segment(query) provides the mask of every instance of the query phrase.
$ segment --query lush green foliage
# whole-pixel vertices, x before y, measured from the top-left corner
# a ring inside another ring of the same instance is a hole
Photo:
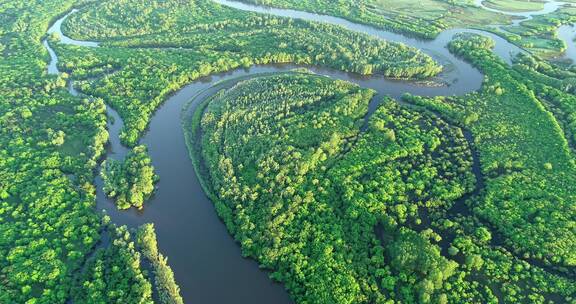
[[[154,184],[158,181],[158,176],[154,174],[154,169],[152,165],[145,146],[138,146],[133,148],[123,161],[111,160],[104,161],[102,165],[101,175],[104,182],[104,191],[109,197],[114,198],[119,209],[127,209],[131,207],[142,209],[145,201],[150,197],[154,190]]]
[[[94,209],[95,202],[94,173],[108,138],[106,127],[106,108],[104,102],[97,98],[73,97],[66,89],[67,75],[46,75],[48,54],[42,45],[41,40],[51,21],[71,9],[72,5],[82,5],[85,1],[54,0],[50,1],[4,1],[0,6],[0,303],[64,303],[71,298],[71,288],[81,269],[86,267],[85,261],[100,239],[101,221]],[[140,281],[138,266],[132,263],[132,253],[115,247],[101,250],[99,261],[102,265],[122,265],[123,270],[134,267],[134,271],[123,273],[128,282]],[[109,303],[106,294],[101,294],[104,303]],[[112,269],[104,267],[98,271],[107,272]],[[119,251],[126,253],[121,257],[116,256]],[[126,286],[118,286],[118,291]]]
[[[532,54],[549,57],[559,56],[566,48],[565,42],[559,39],[557,35],[558,28],[564,24],[571,24],[576,22],[576,8],[561,8],[558,11],[543,15],[539,15],[530,20],[520,22],[519,25],[503,26],[499,27],[495,32],[506,38],[513,43],[525,49],[529,50]]]
[[[209,186],[216,198],[216,207],[231,231],[242,245],[244,254],[258,259],[262,265],[273,270],[272,277],[285,283],[298,302],[310,301],[320,303],[385,302],[386,298],[407,301],[436,299],[440,301],[447,296],[445,283],[453,276],[458,264],[445,258],[435,244],[442,238],[430,229],[428,214],[449,209],[455,200],[472,191],[474,178],[471,174],[471,153],[460,129],[452,127],[432,114],[410,110],[388,100],[373,115],[365,132],[360,129],[372,93],[347,83],[316,76],[298,74],[265,77],[247,81],[211,99],[202,120],[202,155],[208,174]]]
[[[218,5],[209,0],[159,2],[148,0],[133,1],[102,1],[85,12],[73,16],[65,24],[66,33],[78,39],[95,39],[104,42],[103,47],[94,49],[62,46],[57,49],[62,58],[62,68],[70,72],[76,78],[91,77],[80,89],[91,95],[101,97],[118,110],[124,120],[126,128],[122,134],[122,141],[129,145],[136,145],[138,139],[146,127],[153,112],[169,95],[188,83],[203,76],[253,64],[292,63],[321,65],[362,74],[383,74],[391,77],[408,78],[421,78],[437,74],[441,69],[431,58],[412,48],[344,30],[340,27],[243,12]]]
[[[102,100],[90,100],[73,97],[65,89],[65,75],[59,77],[46,75],[46,52],[41,44],[41,39],[51,19],[69,9],[74,1],[4,1],[0,7],[0,303],[63,303],[68,299],[72,275],[80,268],[92,246],[100,239],[98,229],[100,222],[93,208],[94,203],[93,172],[108,137],[105,127],[105,108]]]
[[[493,32],[507,39],[511,42],[537,55],[552,57],[560,55],[566,48],[565,43],[557,37],[556,33],[560,25],[573,23],[576,19],[576,8],[561,8],[559,11],[537,16],[531,20],[522,22],[517,25],[510,25],[512,17],[489,11],[473,5],[473,1],[431,0],[412,1],[408,0],[343,0],[335,2],[328,0],[239,0],[249,3],[302,10],[341,17],[357,23],[362,23],[402,33],[428,38],[435,38],[441,31],[455,27],[479,28]],[[501,9],[505,12],[513,8],[519,11],[539,10],[543,3],[538,1],[493,0],[483,2],[489,7]]]
[[[487,11],[474,6],[470,0],[422,0],[418,1],[406,0],[342,0],[338,1],[324,0],[239,0],[243,2],[285,8],[290,8],[341,17],[357,23],[366,24],[389,30],[425,38],[434,38],[442,31],[452,27],[479,27],[489,24],[506,23],[510,19],[506,16]]]
[[[333,303],[442,302],[574,302],[575,294],[576,242],[574,228],[576,125],[575,74],[533,57],[523,57],[511,69],[490,52],[491,41],[475,37],[460,37],[450,48],[480,68],[488,76],[481,91],[464,97],[421,98],[406,96],[406,100],[423,108],[411,108],[386,99],[365,125],[362,120],[374,93],[346,83],[315,76],[297,74],[274,76],[247,81],[211,99],[201,124],[202,155],[196,155],[206,168],[204,177],[218,211],[246,253],[272,271],[272,277],[285,283],[296,301]],[[92,98],[70,96],[65,87],[70,75],[46,75],[48,55],[40,43],[50,21],[84,0],[16,1],[0,3],[0,303],[64,303],[72,298],[75,303],[151,303],[153,290],[143,266],[150,262],[159,299],[170,304],[182,302],[170,267],[158,251],[152,225],[141,228],[134,239],[124,227],[102,232],[101,220],[94,210],[95,192],[92,180],[107,139],[104,99],[118,109],[127,122],[123,140],[134,147],[154,111],[170,93],[199,77],[243,66],[281,62],[320,65],[363,74],[377,73],[401,78],[422,78],[438,73],[439,66],[419,51],[329,26],[240,12],[207,1],[99,1],[66,23],[66,32],[79,39],[100,39],[104,46],[96,49],[57,45],[60,63]],[[444,28],[460,24],[479,24],[492,16],[460,3],[437,1],[340,1],[336,4],[321,0],[290,2],[303,8],[336,15],[430,38]],[[104,171],[108,185],[123,201],[122,206],[140,205],[153,189],[153,174],[143,148],[138,146],[125,163],[109,162]],[[521,46],[541,48],[531,37],[552,39],[553,28],[572,19],[572,10],[564,10],[556,15],[539,17],[515,30]],[[472,131],[474,145],[464,137],[467,133],[457,125]],[[418,13],[418,17],[394,14],[400,10]]]
[[[451,43],[450,48],[475,64],[487,75],[485,84],[480,92],[461,98],[437,98],[431,99],[410,97],[410,101],[431,108],[468,125],[475,135],[483,174],[485,178],[484,189],[472,201],[473,215],[492,231],[490,242],[493,246],[498,246],[524,262],[519,266],[513,266],[519,274],[504,276],[520,285],[508,285],[503,288],[505,300],[509,302],[528,301],[541,302],[545,299],[557,302],[573,301],[576,291],[561,286],[574,286],[575,263],[574,248],[576,241],[574,230],[574,180],[576,176],[573,153],[565,137],[572,134],[571,120],[573,108],[570,104],[574,96],[566,91],[571,91],[573,74],[530,57],[523,57],[512,70],[489,51],[493,42],[479,36],[464,36]],[[470,246],[470,241],[465,241],[469,244],[460,243],[459,249],[480,251]],[[539,294],[521,290],[526,283]],[[549,273],[545,275],[533,271],[539,268]],[[495,256],[484,250],[483,256]],[[532,269],[530,275],[522,269]],[[454,242],[460,242],[463,238],[457,237]],[[554,292],[564,297],[553,296]],[[467,121],[473,115],[475,119]],[[499,266],[503,269],[510,266]]]
[[[169,265],[168,266],[167,258],[158,252],[157,242],[153,224],[145,224],[138,228],[136,239],[137,246],[152,266],[155,280],[155,287],[158,293],[158,297],[163,304],[182,304],[183,300],[181,296],[179,287],[175,281],[173,272]]]
[[[89,260],[79,279],[79,284],[73,289],[73,298],[75,303],[132,303],[136,304],[153,303],[152,298],[152,286],[142,271],[140,266],[141,262],[140,254],[136,249],[131,234],[125,226],[117,228],[112,226],[106,230],[110,234],[112,240],[110,245],[105,248],[98,249],[94,255]]]
[[[209,99],[198,111],[203,114],[199,126],[191,126],[192,137],[201,136],[202,148],[194,154],[203,169],[205,182],[220,215],[242,246],[243,252],[273,271],[272,277],[283,282],[298,302],[335,303],[383,303],[391,299],[406,302],[513,302],[535,303],[571,301],[576,293],[570,262],[572,235],[568,234],[571,212],[568,208],[562,215],[552,211],[559,206],[539,200],[539,221],[522,221],[532,217],[532,200],[522,200],[522,195],[534,195],[539,186],[555,183],[552,175],[571,169],[571,156],[565,145],[554,145],[533,155],[521,154],[522,150],[542,147],[517,144],[519,128],[501,129],[487,119],[498,117],[522,117],[523,121],[510,120],[509,124],[521,124],[529,130],[520,136],[553,132],[546,137],[562,142],[562,134],[551,116],[535,103],[526,105],[522,112],[509,112],[525,102],[510,101],[508,81],[516,73],[488,52],[492,41],[464,37],[451,44],[452,49],[477,63],[477,56],[490,56],[498,71],[485,69],[490,78],[482,92],[462,98],[441,98],[429,99],[406,96],[406,100],[442,113],[455,123],[469,127],[476,136],[477,161],[473,161],[471,147],[460,128],[452,126],[433,113],[399,105],[386,98],[363,128],[362,123],[371,94],[350,84],[317,76],[294,74],[262,77],[246,81]],[[546,161],[536,168],[530,168],[531,158],[546,155]],[[551,129],[542,128],[544,122],[527,121],[523,115],[532,108],[531,119],[544,119]],[[539,180],[533,188],[526,179],[537,179],[543,173],[549,181]],[[509,189],[516,191],[515,202],[501,197],[510,195]],[[502,157],[502,152],[515,156],[513,162]],[[556,189],[555,194],[574,192]],[[516,91],[524,85],[515,83]],[[536,195],[545,195],[543,188]]]
[[[566,266],[576,266],[576,252],[570,249],[576,246],[576,236],[573,232],[575,188],[576,169],[574,165],[574,156],[570,151],[562,129],[551,113],[547,111],[537,96],[546,94],[546,90],[532,91],[536,88],[554,89],[541,82],[534,88],[533,83],[534,79],[529,74],[512,71],[494,55],[490,52],[486,38],[475,36],[469,38],[463,37],[451,43],[452,49],[473,62],[487,74],[487,81],[484,85],[484,90],[467,98],[459,99],[450,99],[452,107],[461,106],[477,114],[479,120],[470,126],[477,135],[477,144],[480,152],[483,171],[488,178],[483,200],[477,208],[479,214],[494,225],[505,236],[513,251],[531,257]],[[566,98],[573,98],[564,92],[556,91],[555,93]]]

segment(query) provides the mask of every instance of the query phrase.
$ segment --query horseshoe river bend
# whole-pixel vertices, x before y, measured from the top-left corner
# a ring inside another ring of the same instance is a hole
[[[255,261],[243,258],[239,247],[218,217],[211,202],[205,194],[195,173],[186,144],[181,118],[187,115],[182,110],[191,111],[203,99],[242,80],[266,73],[287,71],[302,66],[290,65],[261,65],[206,77],[187,85],[174,94],[156,111],[145,134],[139,142],[146,145],[157,173],[161,178],[157,190],[143,211],[134,210],[118,211],[113,202],[103,194],[101,178],[96,177],[98,210],[105,210],[115,224],[133,227],[150,222],[155,224],[161,251],[168,257],[183,297],[199,303],[292,303],[282,285],[274,283]],[[314,73],[352,82],[362,87],[376,90],[377,94],[372,100],[371,111],[384,94],[398,99],[404,93],[426,96],[461,95],[480,89],[484,76],[469,64],[451,54],[446,47],[455,34],[465,32],[482,34],[491,37],[496,43],[494,52],[510,64],[513,57],[523,50],[494,34],[477,30],[458,28],[444,31],[435,40],[423,40],[409,37],[334,17],[286,9],[267,8],[226,0],[214,0],[220,4],[243,10],[339,25],[352,31],[360,32],[389,41],[399,42],[417,48],[431,56],[446,68],[433,82],[442,84],[432,86],[418,82],[388,79],[381,76],[365,77],[329,69],[307,66]],[[129,150],[119,142],[119,133],[123,126],[121,118],[112,108],[108,106],[108,128],[110,136],[107,158],[123,159]],[[62,33],[61,26],[68,16],[78,11],[73,10],[52,24],[47,34],[58,33],[61,43],[87,47],[99,47],[97,42],[73,40]],[[573,31],[571,26],[562,26],[559,35],[568,45],[567,57],[574,57],[572,37]],[[48,73],[58,74],[58,56],[46,40],[44,44],[51,57]],[[79,94],[70,83],[70,94]],[[546,9],[552,11],[558,8],[559,3],[551,8]],[[523,17],[529,17],[531,13],[524,13]]]

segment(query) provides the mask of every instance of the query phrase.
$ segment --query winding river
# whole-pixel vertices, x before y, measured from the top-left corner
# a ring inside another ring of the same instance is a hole
[[[514,26],[518,26],[522,22],[531,20],[536,16],[552,13],[565,6],[572,6],[574,3],[558,1],[550,1],[544,2],[543,9],[539,11],[511,12],[503,11],[484,5],[485,0],[474,0],[474,4],[481,7],[486,10],[514,17],[512,24]],[[558,58],[567,60],[571,63],[574,63],[576,58],[576,45],[574,41],[574,38],[576,34],[576,29],[573,24],[566,24],[559,27],[557,33],[558,38],[565,43],[566,47],[563,54]],[[495,25],[497,29],[505,32],[507,31],[503,26],[505,25]]]
[[[493,12],[515,17],[513,21],[513,25],[519,25],[520,22],[527,21],[532,19],[536,16],[548,14],[554,12],[563,6],[572,4],[568,2],[556,1],[547,1],[543,3],[543,9],[538,11],[530,11],[512,12],[499,10],[491,7],[484,4],[485,0],[474,0],[474,5],[481,7],[486,10]]]
[[[174,94],[157,110],[150,123],[148,132],[141,138],[140,143],[146,145],[160,179],[156,193],[141,212],[133,209],[119,212],[113,203],[102,193],[102,180],[97,176],[97,209],[106,211],[114,223],[134,227],[147,222],[155,223],[160,249],[169,259],[184,298],[187,302],[208,303],[291,303],[291,299],[281,284],[273,283],[255,261],[242,258],[240,249],[216,214],[213,205],[203,192],[192,165],[185,142],[180,116],[185,105],[193,98],[200,100],[235,82],[221,82],[242,77],[249,77],[263,73],[288,71],[298,66],[292,65],[266,65],[232,71],[200,79],[184,87]],[[453,29],[443,32],[436,40],[422,40],[408,37],[333,17],[285,9],[272,9],[224,0],[214,0],[220,4],[244,10],[339,25],[351,30],[392,41],[401,42],[417,48],[430,55],[448,68],[438,77],[446,85],[430,87],[416,82],[392,80],[379,76],[363,77],[330,69],[307,67],[315,73],[349,81],[378,92],[370,106],[372,111],[384,94],[397,98],[407,92],[416,95],[462,95],[480,88],[484,76],[470,65],[450,54],[445,46],[455,34],[462,32],[480,33],[489,36],[496,41],[495,52],[508,63],[520,49],[494,34],[468,29]],[[122,125],[121,117],[108,106],[110,140],[107,158],[122,159],[129,150],[120,144],[119,135]],[[53,24],[47,32],[59,34],[61,43],[87,47],[98,47],[98,42],[78,41],[62,35],[61,26],[66,18],[77,10],[72,10]],[[43,42],[51,57],[48,69],[49,74],[58,74],[57,55],[46,40]],[[70,84],[70,94],[78,94]]]

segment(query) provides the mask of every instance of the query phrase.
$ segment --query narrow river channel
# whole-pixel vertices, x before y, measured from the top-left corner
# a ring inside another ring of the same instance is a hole
[[[141,211],[134,210],[118,211],[113,203],[102,193],[102,181],[97,177],[97,210],[105,210],[115,224],[132,227],[149,222],[155,224],[161,251],[168,257],[185,301],[199,303],[292,303],[283,286],[272,282],[265,271],[260,270],[255,261],[242,258],[240,249],[216,214],[213,205],[203,192],[189,157],[180,118],[184,106],[196,95],[208,96],[216,91],[215,83],[239,77],[249,77],[264,73],[288,71],[299,66],[291,65],[266,65],[232,71],[200,79],[184,87],[169,98],[157,111],[140,143],[146,145],[160,179],[156,193]],[[445,46],[455,34],[462,32],[478,33],[489,36],[496,41],[496,53],[507,62],[521,50],[498,36],[481,31],[465,29],[453,29],[443,32],[436,40],[420,40],[350,22],[339,18],[283,9],[271,9],[224,0],[214,0],[218,3],[239,9],[338,25],[359,32],[392,41],[400,42],[415,47],[432,56],[448,69],[439,76],[442,86],[425,86],[416,82],[392,80],[380,76],[362,77],[356,75],[318,67],[306,67],[314,72],[337,79],[346,80],[377,91],[379,95],[372,101],[377,101],[384,95],[398,98],[405,93],[428,96],[441,95],[462,95],[480,88],[483,76],[478,70],[449,53]],[[120,143],[119,136],[123,122],[117,112],[108,107],[110,140],[107,158],[122,159],[129,150]],[[74,10],[55,22],[47,33],[59,33],[61,43],[90,47],[99,47],[98,42],[76,41],[62,34],[61,25],[69,15],[77,12]],[[58,58],[47,41],[42,41],[52,58],[47,70],[51,74],[60,73],[57,66]],[[70,93],[77,94],[74,88],[70,85]],[[371,109],[375,108],[378,102],[372,102]]]

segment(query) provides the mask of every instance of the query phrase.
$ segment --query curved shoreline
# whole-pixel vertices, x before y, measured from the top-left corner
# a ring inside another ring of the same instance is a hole
[[[356,23],[343,18],[303,11],[265,6],[245,3],[238,0],[213,0],[214,2],[237,9],[248,11],[274,15],[275,16],[295,18],[314,22],[319,21],[335,25],[339,25],[353,31],[362,32],[370,35],[379,37],[389,41],[399,42],[419,49],[425,51],[433,58],[441,62],[441,57],[431,52],[431,47],[436,49],[444,47],[453,37],[456,34],[465,32],[479,34],[490,37],[495,43],[494,52],[500,56],[503,60],[510,64],[514,56],[519,53],[529,52],[521,47],[514,44],[499,34],[488,29],[466,28],[451,28],[441,32],[439,35],[432,39],[415,38],[376,27],[376,26]],[[522,22],[530,20],[537,16],[552,13],[565,6],[572,6],[576,5],[575,3],[556,1],[545,1],[543,9],[538,11],[508,12],[487,7],[481,3],[485,0],[474,0],[475,5],[489,11],[513,17],[519,17],[511,21],[513,22],[508,25],[517,26]],[[571,49],[576,49],[573,41],[574,35],[568,39],[566,32],[569,31],[565,28],[571,25],[562,25],[557,29],[557,33],[564,42]],[[562,53],[560,57],[576,62],[576,50]],[[448,52],[449,61],[454,62],[459,59]],[[494,29],[500,29],[503,25],[494,25]],[[444,42],[444,45],[437,45],[437,41]],[[385,32],[385,35],[378,35],[379,33]],[[443,51],[441,55],[446,55]]]
[[[97,209],[106,209],[114,223],[134,227],[146,222],[156,223],[160,249],[168,256],[173,267],[184,298],[200,302],[255,302],[291,303],[290,299],[283,286],[272,282],[253,260],[242,259],[239,247],[220,220],[205,188],[198,176],[196,167],[190,160],[190,145],[198,144],[188,139],[182,127],[183,121],[174,117],[186,117],[186,113],[200,104],[190,103],[190,96],[197,97],[203,93],[212,92],[213,84],[232,83],[267,73],[286,72],[299,65],[278,65],[254,66],[249,69],[237,69],[199,79],[181,88],[171,96],[157,109],[140,141],[147,146],[154,165],[161,177],[158,191],[148,203],[144,211],[118,211],[115,206],[102,192],[101,182],[97,176]],[[480,89],[483,77],[479,71],[447,51],[445,45],[456,33],[467,32],[485,35],[497,40],[496,53],[507,62],[511,62],[510,48],[518,49],[499,36],[484,31],[465,29],[453,29],[444,32],[432,41],[414,39],[390,32],[355,24],[336,17],[335,23],[349,29],[391,41],[402,42],[425,50],[435,58],[454,59],[456,69],[445,74],[450,85],[445,87],[433,87],[419,86],[416,82],[392,80],[376,75],[364,77],[320,67],[309,67],[314,73],[352,82],[365,88],[377,89],[377,93],[370,104],[370,112],[374,110],[384,94],[397,99],[406,92],[424,96],[445,95],[461,95]],[[128,149],[120,143],[119,138],[122,122],[117,112],[107,106],[109,116],[114,117],[115,123],[108,122],[110,137],[110,148],[106,157],[123,158]],[[48,33],[60,33],[62,43],[94,47],[100,46],[95,42],[74,40],[61,34],[60,26],[69,15],[75,13],[75,8],[56,21],[50,28],[56,30]],[[57,73],[57,55],[50,47],[48,40],[43,40],[52,59],[49,66],[49,73]],[[221,292],[219,286],[226,286],[226,292]],[[350,28],[337,22],[347,22]],[[311,14],[323,18],[334,17]],[[217,0],[218,3],[231,1]]]
[[[526,21],[531,19],[535,16],[548,14],[554,12],[563,6],[572,4],[569,2],[555,1],[555,0],[543,2],[543,7],[541,10],[533,11],[529,10],[523,11],[506,11],[491,7],[484,4],[485,0],[474,0],[474,5],[486,10],[489,11],[515,17],[522,17],[512,22],[516,25],[518,24],[516,22]]]

